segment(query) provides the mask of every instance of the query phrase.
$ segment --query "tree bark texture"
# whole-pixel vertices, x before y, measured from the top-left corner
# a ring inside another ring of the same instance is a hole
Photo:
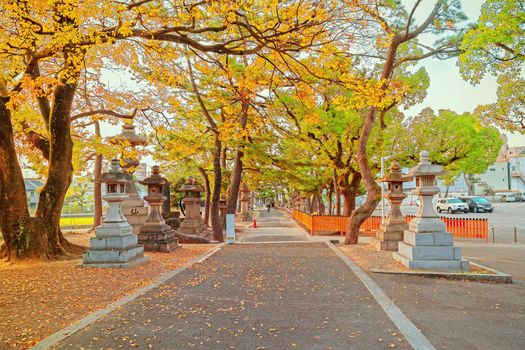
[[[210,204],[211,194],[210,183],[208,175],[205,170],[201,167],[199,167],[199,171],[203,177],[205,190],[205,203],[204,218],[204,222],[205,222],[207,226],[209,226],[210,218]]]
[[[237,148],[234,166],[229,190],[228,197],[226,213],[229,214],[235,214],[236,212],[241,180],[242,176],[243,167],[244,147],[244,143],[241,143]],[[239,124],[241,129],[245,129],[247,123],[248,117],[248,112],[249,104],[243,103],[240,117],[239,118]]]
[[[60,216],[66,192],[71,182],[72,174],[72,154],[73,144],[70,131],[70,114],[76,85],[59,85],[55,90],[53,107],[49,121],[49,152],[47,181],[40,193],[39,202],[34,218],[28,215],[24,181],[14,146],[14,134],[10,114],[6,107],[7,99],[3,97],[0,103],[0,163],[6,164],[0,168],[0,197],[2,203],[9,203],[0,209],[0,223],[5,242],[4,252],[10,260],[28,258],[40,258],[49,259],[61,256],[77,255],[81,253],[81,248],[71,244],[64,238],[60,229]]]
[[[103,156],[100,154],[96,154],[95,158],[94,171],[94,227],[101,225],[102,221],[102,198],[100,178],[102,170],[102,166]],[[100,137],[100,124],[97,120],[95,123],[95,135]]]
[[[222,184],[221,157],[222,144],[218,134],[215,134],[215,149],[213,157],[214,184],[212,193],[210,214],[211,218],[211,223],[213,234],[214,240],[221,242],[225,241],[224,240],[223,231],[223,226],[220,213],[219,207],[219,203]]]

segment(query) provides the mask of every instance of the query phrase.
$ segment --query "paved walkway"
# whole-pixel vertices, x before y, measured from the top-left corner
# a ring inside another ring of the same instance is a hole
[[[54,348],[61,349],[81,348],[88,349],[130,348],[149,349],[397,349],[411,349],[409,344],[363,284],[341,259],[324,243],[308,242],[308,238],[281,212],[273,211],[268,215],[265,211],[257,220],[259,227],[244,237],[244,242],[293,241],[298,243],[271,243],[255,244],[245,243],[225,247],[206,260],[184,271],[152,290],[62,341]]]

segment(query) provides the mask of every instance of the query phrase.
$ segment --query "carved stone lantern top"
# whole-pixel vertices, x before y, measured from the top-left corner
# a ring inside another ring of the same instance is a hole
[[[166,179],[160,175],[160,169],[158,165],[156,165],[152,167],[152,172],[150,176],[146,178],[141,181],[139,181],[140,184],[148,186],[152,185],[156,185],[163,186],[169,182]]]
[[[389,172],[379,179],[380,182],[407,182],[412,181],[413,177],[414,176],[408,175],[403,175],[401,171],[401,168],[398,162],[394,160],[391,164],[390,168],[390,172]]]
[[[107,201],[121,201],[128,197],[127,189],[127,185],[132,179],[130,175],[122,171],[120,164],[118,159],[112,159],[109,170],[100,176],[100,182],[105,183],[106,185],[106,196],[103,198]]]
[[[112,138],[112,141],[116,142],[124,140],[130,143],[132,147],[139,146],[147,146],[147,138],[144,136],[136,134],[135,130],[135,126],[131,124],[122,124],[122,133]]]
[[[197,196],[202,192],[204,192],[204,189],[202,187],[198,186],[196,180],[193,179],[193,177],[189,176],[185,184],[184,184],[176,191],[182,192],[186,192],[187,195],[197,195]]]
[[[123,172],[118,159],[113,159],[110,164],[110,169],[106,172],[101,174],[100,178],[100,182],[108,184],[117,184],[122,183],[124,184],[131,181],[131,177],[128,173]]]
[[[409,174],[416,177],[423,176],[438,176],[443,175],[447,172],[444,171],[442,166],[435,164],[430,163],[429,156],[429,152],[423,150],[420,154],[420,162],[414,167],[410,170]]]

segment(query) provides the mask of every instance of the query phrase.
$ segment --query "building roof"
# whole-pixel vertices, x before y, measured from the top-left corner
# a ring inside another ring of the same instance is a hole
[[[24,182],[26,191],[35,191],[44,185],[43,184],[41,181],[40,181],[36,179],[24,179]]]

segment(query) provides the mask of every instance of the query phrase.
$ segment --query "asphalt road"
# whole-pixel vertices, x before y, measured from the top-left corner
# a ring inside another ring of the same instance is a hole
[[[439,215],[454,218],[487,218],[488,220],[490,230],[494,227],[496,242],[503,243],[514,243],[514,228],[516,228],[518,242],[525,244],[525,202],[518,202],[510,203],[499,202],[494,203],[495,211],[491,213],[466,213],[449,214],[443,213]],[[415,206],[402,205],[402,212],[404,215],[416,213],[418,208]],[[380,209],[377,209],[374,214],[376,215],[380,215]],[[385,209],[386,215],[389,209]],[[492,239],[492,235],[490,233],[490,239]]]

